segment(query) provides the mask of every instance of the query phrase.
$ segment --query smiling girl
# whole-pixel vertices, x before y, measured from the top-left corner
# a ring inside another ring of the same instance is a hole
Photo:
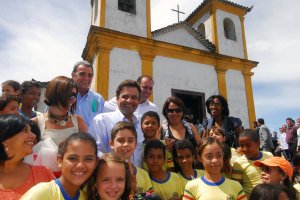
[[[222,150],[221,143],[214,138],[208,137],[203,143],[198,152],[202,163],[204,167],[205,171],[204,175],[198,178],[187,183],[185,188],[183,200],[217,200],[238,199],[240,200],[247,199],[242,187],[238,182],[226,178],[222,176],[221,171],[223,164],[223,154]]]
[[[21,199],[28,200],[50,200],[54,199],[77,200],[81,200],[86,199],[86,195],[82,190],[85,183],[92,174],[96,166],[97,158],[97,150],[96,143],[93,137],[88,134],[84,133],[75,133],[68,137],[59,147],[58,162],[59,167],[62,173],[61,177],[57,179],[47,183],[41,183],[30,189]]]
[[[123,160],[120,156],[113,153],[109,153],[103,155],[100,159],[87,188],[87,195],[89,200],[128,200],[131,192],[131,176],[129,168],[128,163]]]

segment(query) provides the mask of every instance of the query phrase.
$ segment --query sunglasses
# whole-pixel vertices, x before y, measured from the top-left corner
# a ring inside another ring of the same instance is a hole
[[[181,108],[177,108],[175,109],[167,109],[167,112],[170,113],[181,113],[183,110]]]
[[[70,100],[76,99],[77,98],[77,94],[73,92],[70,96]]]

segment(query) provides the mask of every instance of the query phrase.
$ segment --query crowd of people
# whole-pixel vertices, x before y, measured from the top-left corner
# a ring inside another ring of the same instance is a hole
[[[75,63],[70,77],[60,76],[53,78],[48,84],[44,95],[47,108],[43,113],[35,111],[41,95],[41,84],[35,81],[25,81],[21,84],[11,79],[2,83],[2,94],[0,101],[0,199],[50,200],[55,199],[127,200],[131,199],[194,200],[293,200],[300,199],[300,153],[296,153],[300,150],[300,118],[295,121],[289,117],[280,129],[280,134],[272,134],[261,118],[253,123],[255,129],[244,129],[241,119],[230,115],[227,101],[222,95],[212,95],[206,100],[205,105],[210,117],[195,125],[186,119],[186,109],[184,103],[180,98],[173,96],[167,98],[161,109],[150,100],[154,83],[152,76],[142,75],[135,80],[124,80],[116,87],[116,96],[107,101],[90,87],[94,74],[93,66],[87,60]],[[160,109],[164,119],[160,119]]]

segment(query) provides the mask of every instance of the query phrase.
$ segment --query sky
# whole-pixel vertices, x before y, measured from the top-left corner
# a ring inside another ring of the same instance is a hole
[[[81,60],[81,56],[86,40],[90,24],[90,0],[49,0],[45,1],[33,0],[20,1],[16,0],[0,0],[0,58],[1,62],[0,71],[0,83],[9,79],[20,81],[35,79],[43,82],[51,80],[55,76],[61,75],[70,76],[72,67],[76,61]],[[300,115],[300,89],[300,68],[299,64],[300,42],[300,28],[299,24],[300,14],[300,0],[294,0],[284,1],[280,0],[231,0],[247,7],[255,6],[245,17],[245,29],[249,60],[259,61],[258,67],[253,70],[254,74],[252,80],[256,113],[257,118],[264,118],[267,126],[273,131],[278,129],[285,121],[286,117],[297,119]],[[184,20],[197,6],[201,4],[202,0],[151,0],[151,9],[152,31],[177,22],[177,14],[170,9],[176,9],[178,3],[185,14],[180,16],[180,20]]]

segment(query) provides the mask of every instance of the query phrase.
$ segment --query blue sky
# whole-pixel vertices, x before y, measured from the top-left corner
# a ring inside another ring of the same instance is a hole
[[[70,75],[72,66],[77,60],[81,60],[81,54],[85,44],[90,22],[90,0],[69,0],[65,1],[55,0],[40,1],[36,0],[27,0],[21,3],[17,0],[2,1],[0,8],[0,52],[1,66],[0,83],[10,78],[21,82],[32,78],[42,81],[48,81],[52,78],[59,75]],[[254,5],[253,10],[245,16],[245,26],[249,60],[259,61],[258,67],[253,70],[255,74],[252,79],[256,112],[256,116],[264,118],[268,126],[273,130],[277,130],[280,125],[284,123],[286,117],[300,118],[300,89],[300,68],[298,60],[300,49],[300,28],[298,20],[300,16],[300,2],[296,0],[283,1],[279,0],[266,1],[260,0],[234,0],[232,1],[249,7]],[[186,13],[180,20],[184,20],[203,0],[151,0],[152,31],[176,22],[178,16],[170,9],[176,9],[178,3],[182,11]]]

